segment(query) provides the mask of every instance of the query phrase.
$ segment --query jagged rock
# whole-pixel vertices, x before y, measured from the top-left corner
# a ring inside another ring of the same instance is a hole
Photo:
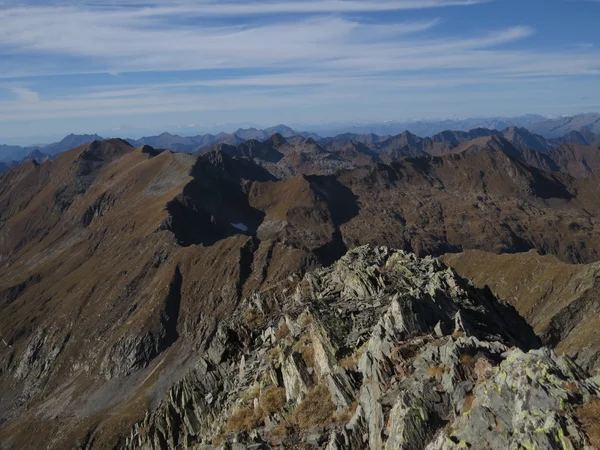
[[[300,355],[294,352],[295,353],[290,354],[282,364],[281,373],[282,371],[283,382],[286,392],[286,398],[290,401],[294,401],[298,404],[308,391],[308,389],[312,384],[312,382],[305,363]]]
[[[200,363],[171,390],[162,404],[134,429],[124,448],[212,448],[222,442],[222,448],[289,448],[300,445],[331,450],[371,449],[538,448],[583,448],[590,439],[576,418],[576,409],[599,397],[600,384],[567,358],[560,358],[541,346],[533,331],[512,307],[496,299],[489,290],[479,290],[434,258],[423,258],[386,248],[359,247],[330,267],[307,274],[297,285],[294,294],[270,293],[281,298],[264,303],[258,295],[241,305],[230,321],[221,324]],[[248,327],[248,310],[261,313],[260,327]],[[268,304],[280,304],[280,309],[263,307]]]
[[[585,373],[567,357],[558,357],[547,348],[526,353],[516,349],[504,355],[505,359],[494,371],[494,375],[474,388],[472,408],[457,419],[452,428],[456,429],[449,438],[455,445],[449,445],[444,448],[478,447],[501,448],[514,448],[519,445],[524,448],[573,449],[583,448],[586,443],[586,437],[575,419],[575,406],[589,401],[600,394],[600,385],[587,379]]]

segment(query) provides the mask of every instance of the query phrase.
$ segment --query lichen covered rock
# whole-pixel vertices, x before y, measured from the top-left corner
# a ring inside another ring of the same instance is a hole
[[[560,358],[541,345],[532,330],[511,306],[497,300],[489,290],[479,290],[434,258],[419,259],[410,254],[385,248],[359,247],[330,267],[311,272],[292,287],[258,294],[242,304],[230,321],[221,324],[209,347],[203,350],[198,365],[171,390],[169,396],[132,431],[125,448],[290,448],[301,446],[333,450],[370,449],[540,448],[577,449],[590,444],[589,435],[575,415],[580,407],[598,399],[600,385],[568,358]]]

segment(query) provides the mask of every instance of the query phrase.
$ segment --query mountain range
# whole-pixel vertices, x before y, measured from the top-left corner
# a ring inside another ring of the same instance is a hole
[[[586,129],[582,131],[572,131],[561,137],[549,139],[534,134],[526,129],[512,126],[501,131],[493,129],[479,128],[467,131],[453,131],[447,130],[429,137],[423,138],[406,131],[396,136],[381,136],[371,133],[367,134],[345,133],[329,138],[322,138],[312,133],[298,133],[286,126],[281,125],[264,130],[251,129],[239,130],[232,134],[204,135],[186,137],[164,133],[160,135],[126,140],[135,147],[146,145],[156,148],[189,153],[202,153],[219,144],[234,146],[250,141],[255,142],[267,141],[273,134],[287,139],[287,143],[301,145],[308,139],[318,144],[322,149],[335,149],[333,153],[339,153],[339,149],[346,147],[346,151],[362,153],[371,162],[376,152],[381,160],[388,161],[406,156],[441,155],[476,137],[493,136],[502,136],[518,148],[527,147],[543,153],[565,143],[592,146],[600,146],[600,136]],[[38,148],[31,148],[3,146],[5,156],[0,161],[0,173],[6,171],[22,162],[29,160],[42,161],[55,158],[57,154],[68,149],[97,140],[103,140],[99,135],[69,135],[59,142]]]
[[[593,113],[550,119],[537,115],[530,115],[508,118],[499,117],[495,118],[431,121],[403,122],[387,122],[383,124],[348,125],[306,125],[319,133],[299,132],[285,125],[279,125],[264,129],[251,128],[239,129],[232,133],[205,134],[193,136],[184,136],[174,135],[166,132],[156,136],[149,136],[136,139],[126,139],[134,146],[149,145],[155,148],[164,148],[176,151],[195,153],[204,151],[214,145],[222,143],[235,145],[247,140],[265,140],[276,133],[288,138],[295,136],[310,137],[318,141],[331,141],[337,137],[352,136],[354,140],[365,144],[407,131],[413,134],[428,137],[442,134],[448,130],[452,130],[468,132],[473,129],[482,128],[495,131],[500,131],[511,127],[528,129],[533,133],[549,139],[563,137],[571,132],[600,134],[600,114]],[[40,145],[27,147],[12,145],[0,145],[0,171],[5,170],[24,160],[34,151],[38,151],[50,157],[76,146],[102,138],[96,134],[92,135],[75,135],[71,134],[60,141],[49,145]],[[592,143],[589,138],[577,143],[588,145]]]
[[[537,134],[550,138],[563,136],[571,131],[580,131],[587,130],[600,134],[600,113],[589,113],[557,118],[550,118],[534,114],[512,117],[469,118],[461,119],[432,119],[388,121],[381,123],[334,124],[302,125],[301,128],[308,129],[322,136],[333,136],[349,132],[359,134],[396,135],[405,130],[421,136],[432,136],[446,130],[468,131],[477,128],[484,128],[502,130],[511,126],[526,128]]]
[[[43,159],[29,158],[0,176],[0,449],[291,448],[493,448],[592,448],[600,444],[600,383],[597,276],[600,253],[600,151],[598,135],[587,129],[548,139],[519,126],[498,130],[447,131],[424,138],[408,132],[390,136],[351,133],[325,139],[280,128],[267,131],[252,130],[230,142],[195,142],[194,154],[181,151],[190,140],[171,150],[122,139],[93,140]],[[156,144],[175,142],[169,134]]]

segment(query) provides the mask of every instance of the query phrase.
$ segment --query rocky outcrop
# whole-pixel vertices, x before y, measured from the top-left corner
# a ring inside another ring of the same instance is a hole
[[[92,222],[95,219],[102,216],[107,213],[117,200],[112,197],[106,191],[98,197],[98,198],[85,212],[81,219],[81,222],[84,227],[88,227]]]
[[[541,345],[533,331],[511,306],[496,299],[489,290],[478,289],[438,261],[384,248],[360,247],[350,252],[331,267],[306,274],[298,284],[255,295],[246,301],[229,321],[221,324],[193,370],[172,388],[161,404],[133,429],[124,448],[290,448],[303,445],[310,448],[345,449],[369,448],[373,449],[544,448],[570,449],[585,448],[594,432],[578,419],[580,409],[600,400],[600,385],[567,357],[559,357]]]

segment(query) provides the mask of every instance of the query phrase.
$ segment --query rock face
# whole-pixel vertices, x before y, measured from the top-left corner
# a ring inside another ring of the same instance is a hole
[[[401,251],[365,246],[351,251],[332,266],[307,273],[299,282],[255,295],[243,302],[230,320],[222,323],[192,370],[171,389],[161,404],[133,429],[124,446],[129,449],[158,448],[274,448],[379,449],[538,448],[575,449],[587,446],[597,433],[579,414],[599,401],[600,385],[569,359],[540,346],[538,338],[513,307],[496,299],[489,290],[478,289],[434,258],[421,259]]]

